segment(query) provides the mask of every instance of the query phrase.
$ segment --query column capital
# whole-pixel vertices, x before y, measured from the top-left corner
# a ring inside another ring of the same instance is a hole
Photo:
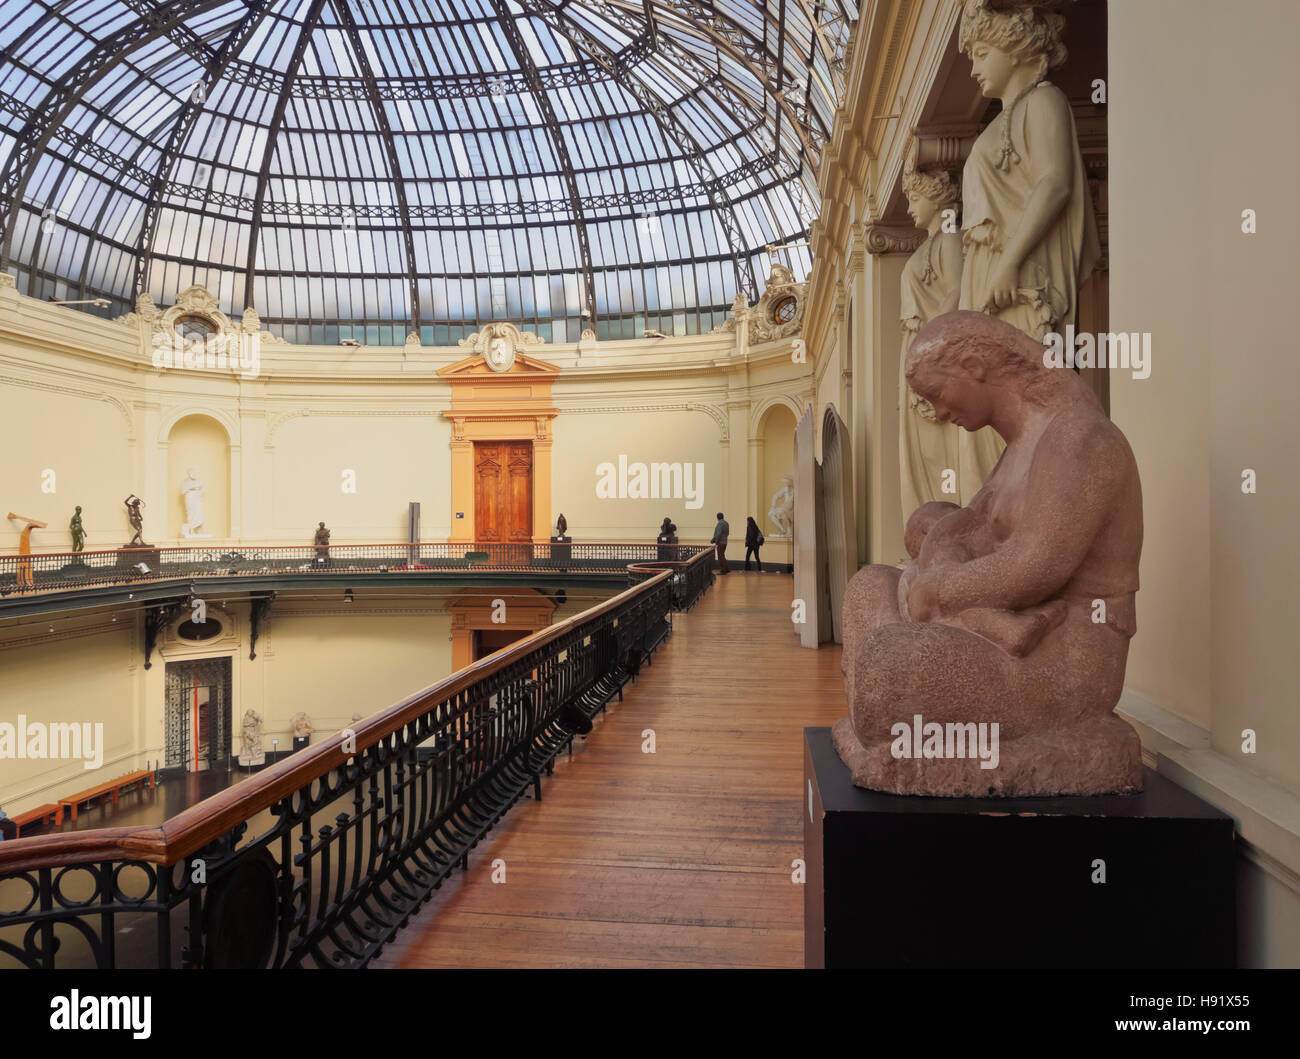
[[[863,226],[863,237],[866,251],[873,255],[893,253],[913,253],[921,246],[926,237],[926,233],[910,224],[898,224],[868,223]]]

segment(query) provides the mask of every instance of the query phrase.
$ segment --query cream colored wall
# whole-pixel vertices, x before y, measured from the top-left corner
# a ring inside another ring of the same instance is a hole
[[[326,521],[335,543],[406,540],[409,501],[421,503],[421,536],[426,539],[438,540],[450,535],[450,421],[432,413],[396,416],[331,414],[327,412],[291,419],[277,429],[270,458],[271,537],[310,542],[318,521]],[[355,472],[355,492],[344,492],[345,471]]]
[[[1300,143],[1282,130],[1294,129],[1293,94],[1282,90],[1292,42],[1300,31],[1300,9],[1286,0],[1260,0],[1245,11],[1202,0],[1154,0],[1140,5],[1111,5],[1111,99],[1142,101],[1110,108],[1112,327],[1152,333],[1152,371],[1146,381],[1111,372],[1112,415],[1132,443],[1142,475],[1146,532],[1138,600],[1139,630],[1130,655],[1128,683],[1168,709],[1210,729],[1215,749],[1247,768],[1264,772],[1300,793],[1300,729],[1292,659],[1300,579],[1294,544],[1300,511],[1291,468],[1297,436],[1293,396],[1300,391],[1300,368],[1287,307],[1294,301],[1296,226],[1292,175],[1300,164]],[[1216,69],[1229,72],[1206,93],[1203,76],[1185,57],[1213,53]],[[1249,467],[1258,473],[1259,493],[1243,495],[1241,472]],[[1241,211],[1257,210],[1259,234],[1243,235]],[[1242,730],[1258,732],[1258,754],[1242,755]]]
[[[447,540],[453,529],[450,476],[450,388],[436,371],[465,357],[463,347],[343,348],[263,344],[256,378],[219,370],[153,366],[149,324],[133,318],[107,322],[18,295],[0,280],[0,389],[16,436],[32,440],[0,468],[0,496],[13,497],[14,510],[52,523],[33,537],[36,551],[66,550],[72,505],[83,502],[89,547],[117,547],[131,535],[121,501],[131,491],[145,499],[145,541],[179,545],[183,508],[179,485],[191,464],[205,483],[210,544],[309,543],[318,521],[326,521],[334,544],[406,540],[408,501],[422,503],[422,539]],[[674,518],[683,542],[707,542],[718,509],[736,525],[767,510],[756,460],[760,410],[778,399],[802,409],[812,399],[811,360],[795,361],[792,338],[754,346],[732,332],[678,338],[537,346],[529,355],[556,365],[552,512],[565,512],[575,540],[651,540],[665,513]],[[621,454],[633,461],[705,463],[705,495],[700,509],[651,500],[597,500],[595,466]],[[40,471],[52,464],[59,473],[57,501],[40,493]],[[17,546],[19,527],[0,523],[0,549]],[[356,492],[343,491],[343,471],[355,471]]]
[[[633,540],[652,542],[665,515],[672,518],[681,541],[707,541],[712,533],[716,512],[726,506],[728,487],[727,451],[721,444],[718,424],[707,414],[696,411],[644,411],[636,414],[634,428],[627,413],[562,414],[554,421],[553,476],[553,510],[566,516],[569,535],[578,541]],[[689,463],[703,466],[702,491],[696,478],[692,484],[702,494],[699,508],[687,509],[687,499],[612,499],[596,497],[597,466],[605,461],[617,465],[619,456],[626,455],[629,463]]]
[[[34,551],[66,551],[72,548],[68,525],[77,505],[81,505],[87,550],[119,547],[132,536],[121,501],[133,490],[132,459],[121,412],[112,405],[91,397],[20,385],[6,363],[0,369],[0,396],[5,406],[5,448],[0,464],[1,515],[11,512],[48,522],[48,528],[33,530],[31,540]],[[0,520],[0,546],[15,549],[23,523]]]
[[[348,725],[354,712],[367,716],[393,705],[451,675],[451,617],[442,610],[443,599],[420,603],[369,602],[363,593],[358,593],[356,602],[345,607],[332,602],[324,606],[290,603],[272,612],[273,623],[264,653],[259,640],[259,661],[266,660],[260,674],[267,748],[273,735],[279,735],[282,750],[291,747],[290,718],[301,709],[308,713],[316,730],[313,738],[322,737]],[[245,670],[246,684],[252,675],[252,666]]]
[[[125,621],[114,623],[102,617],[90,622],[59,622],[54,639],[47,632],[46,622],[8,630],[0,638],[0,670],[3,674],[0,722],[18,727],[20,715],[30,724],[102,723],[102,763],[98,769],[87,769],[81,760],[20,760],[6,758],[0,762],[0,806],[11,816],[142,766],[141,742],[143,714],[137,707],[137,680],[131,669],[135,662],[132,623]]]
[[[446,678],[451,672],[450,615],[444,611],[445,594],[399,599],[373,598],[360,589],[353,604],[342,603],[342,586],[327,599],[297,600],[282,595],[273,606],[256,645],[256,659],[249,659],[247,604],[209,600],[209,616],[222,621],[223,633],[217,640],[199,645],[177,640],[170,627],[162,632],[149,670],[143,668],[141,616],[138,611],[76,619],[53,617],[57,638],[51,638],[45,621],[0,632],[0,665],[4,674],[0,722],[17,725],[20,713],[31,723],[102,722],[105,755],[100,770],[86,770],[80,761],[0,761],[0,805],[10,816],[165,758],[164,717],[166,664],[201,658],[232,658],[232,753],[239,753],[239,724],[245,708],[262,713],[265,750],[278,738],[281,751],[292,748],[291,716],[303,709],[310,715],[319,739],[349,724],[354,712],[367,716]]]

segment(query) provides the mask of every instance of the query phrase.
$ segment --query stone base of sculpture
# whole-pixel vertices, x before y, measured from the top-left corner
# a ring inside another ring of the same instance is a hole
[[[803,783],[798,794],[803,822],[805,968],[957,969],[1054,968],[1231,967],[1236,956],[1236,845],[1231,817],[1150,768],[1141,771],[1142,793],[1085,797],[1047,796],[1026,799],[905,797],[855,787],[826,727],[804,728]],[[955,921],[980,909],[1002,910],[996,929],[959,929]]]
[[[1000,742],[997,768],[986,769],[979,758],[936,758],[895,756],[896,739],[865,747],[858,739],[848,718],[841,719],[833,728],[834,745],[857,786],[896,794],[945,797],[1015,797],[1138,793],[1142,788],[1140,741],[1136,731],[1122,719],[1112,715],[1085,724],[1026,735]]]
[[[241,767],[256,767],[264,765],[266,757],[265,752],[263,751],[253,754],[242,754],[238,755],[237,760]]]

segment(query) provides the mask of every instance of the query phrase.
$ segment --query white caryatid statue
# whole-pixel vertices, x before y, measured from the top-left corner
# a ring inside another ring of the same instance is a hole
[[[783,485],[773,496],[767,518],[776,529],[773,536],[778,537],[790,537],[792,532],[794,509],[794,484],[793,477],[787,474],[782,476]]]
[[[1063,63],[1067,54],[1061,40],[1065,17],[1034,3],[993,4],[990,0],[964,0],[958,47],[971,58],[972,72],[986,98],[1000,98],[1003,108],[976,140],[964,165],[962,193],[962,235],[964,252],[958,308],[993,314],[1038,341],[1075,323],[1079,286],[1088,278],[1101,251],[1071,104],[1063,91],[1046,80],[1047,72]],[[963,462],[978,467],[980,481],[988,479],[1004,447],[991,429],[962,435]]]
[[[910,160],[905,167],[901,185],[908,202],[908,213],[918,227],[926,231],[927,237],[905,265],[900,284],[900,326],[902,334],[900,369],[900,444],[901,496],[904,525],[913,511],[927,502],[943,500],[968,502],[983,483],[978,468],[961,468],[960,426],[938,421],[931,403],[910,390],[902,368],[914,336],[931,319],[957,307],[962,270],[962,245],[956,222],[960,191],[945,170],[917,170]]]
[[[185,521],[180,529],[184,538],[208,538],[211,534],[199,532],[203,527],[205,519],[203,494],[205,486],[193,469],[189,469],[186,477],[181,484],[181,490],[185,506]]]

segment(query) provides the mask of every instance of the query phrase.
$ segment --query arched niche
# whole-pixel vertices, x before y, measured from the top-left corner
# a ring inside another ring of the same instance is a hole
[[[756,517],[765,536],[778,536],[781,530],[767,517],[773,496],[783,487],[783,475],[795,476],[795,432],[797,424],[795,413],[784,403],[775,402],[762,413],[756,434],[761,444],[758,446],[756,475],[758,490]]]
[[[200,532],[215,538],[230,537],[230,443],[226,429],[218,420],[208,415],[195,413],[184,416],[173,424],[167,438],[168,465],[167,480],[167,532],[169,537],[183,541],[181,528],[187,519],[181,486],[191,468],[204,485],[204,524]]]

